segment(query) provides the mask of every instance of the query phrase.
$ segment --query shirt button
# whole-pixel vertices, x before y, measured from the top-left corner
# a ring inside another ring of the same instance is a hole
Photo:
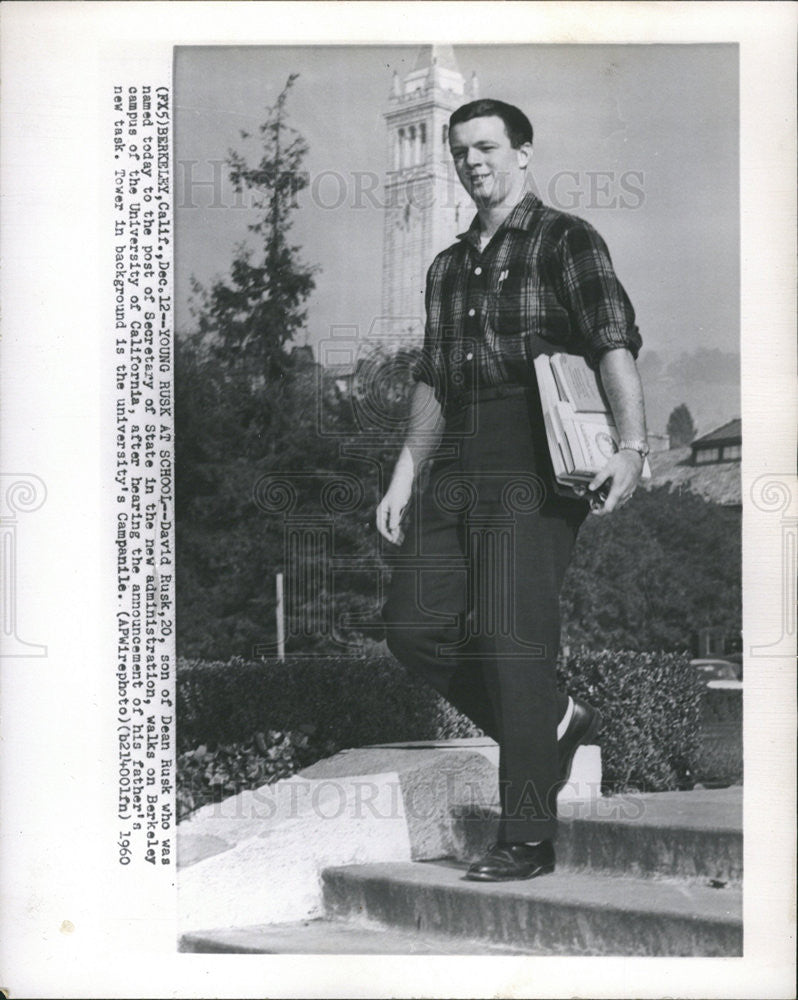
[[[466,355],[466,360],[471,361],[473,358],[473,354],[472,352],[468,352]]]
[[[478,276],[482,274],[482,269],[480,266],[476,266],[474,270],[474,274]]]
[[[470,317],[474,317],[475,315],[476,310],[474,308],[470,308],[468,311],[468,316]]]

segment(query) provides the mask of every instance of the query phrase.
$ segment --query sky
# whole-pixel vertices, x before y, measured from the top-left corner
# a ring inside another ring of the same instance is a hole
[[[672,407],[686,401],[701,433],[739,414],[739,152],[737,50],[735,45],[487,45],[455,47],[455,56],[466,79],[476,70],[482,96],[495,96],[524,108],[536,131],[530,179],[544,201],[589,220],[607,241],[619,276],[633,302],[644,343],[640,358],[651,431],[662,432]],[[419,46],[346,46],[179,47],[175,60],[177,192],[176,205],[176,290],[178,331],[190,329],[190,277],[204,284],[225,273],[253,215],[224,181],[223,161],[231,148],[257,159],[257,139],[241,140],[241,129],[254,135],[290,72],[300,73],[288,99],[289,122],[306,138],[311,188],[301,192],[292,235],[306,262],[318,265],[317,286],[308,303],[308,343],[328,337],[331,325],[367,329],[381,309],[383,214],[379,199],[388,161],[384,119],[394,69],[402,76],[414,65]],[[375,176],[375,198],[358,193],[357,177]]]

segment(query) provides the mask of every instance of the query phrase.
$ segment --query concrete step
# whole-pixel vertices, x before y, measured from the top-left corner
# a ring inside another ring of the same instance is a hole
[[[354,954],[463,955],[509,955],[530,954],[527,949],[494,942],[438,935],[422,934],[417,931],[376,925],[370,926],[360,922],[340,922],[319,919],[307,921],[193,932],[182,935],[178,951],[191,953],[288,954]]]
[[[560,806],[557,842],[557,859],[559,868],[651,878],[659,877],[740,884],[743,870],[742,787],[709,789],[686,792],[617,795],[592,801],[565,803]],[[457,816],[458,840],[464,845],[460,860],[472,860],[481,855],[496,838],[499,814],[496,808],[460,811]]]
[[[530,954],[575,955],[730,956],[742,954],[742,893],[740,887],[712,888],[701,884],[557,870],[552,874],[524,882],[478,883],[463,881],[466,865],[453,862],[403,862],[328,868],[323,873],[325,907],[331,920],[363,920],[430,934],[497,943],[521,949]]]

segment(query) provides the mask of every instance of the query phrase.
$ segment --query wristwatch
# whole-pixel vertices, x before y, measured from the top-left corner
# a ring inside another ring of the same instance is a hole
[[[632,450],[637,452],[643,460],[649,455],[650,449],[647,441],[639,439],[620,439],[618,446],[618,450]]]

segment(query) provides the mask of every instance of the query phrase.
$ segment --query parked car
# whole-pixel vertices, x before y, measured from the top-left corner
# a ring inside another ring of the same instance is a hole
[[[723,659],[727,660],[735,665],[737,670],[737,677],[741,682],[743,679],[743,652],[737,652],[735,653],[729,653],[724,655]]]
[[[742,670],[741,665],[730,660],[721,658],[702,658],[691,660],[691,664],[698,672],[702,680],[708,684],[713,681],[740,681]]]

